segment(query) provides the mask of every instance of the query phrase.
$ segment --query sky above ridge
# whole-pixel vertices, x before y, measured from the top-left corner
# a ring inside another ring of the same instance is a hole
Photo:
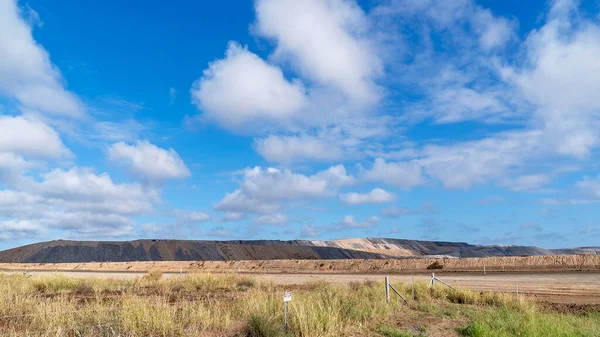
[[[0,0],[0,249],[51,239],[124,240],[143,238],[203,239],[331,239],[355,237],[382,237],[501,244],[535,245],[549,248],[600,245],[600,5],[597,1],[375,0],[138,1],[30,1]]]

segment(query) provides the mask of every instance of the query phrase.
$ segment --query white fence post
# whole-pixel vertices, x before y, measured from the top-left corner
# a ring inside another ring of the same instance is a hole
[[[414,302],[415,298],[415,288],[414,279],[414,275],[411,275],[412,283],[412,299]]]
[[[385,282],[386,298],[386,302],[388,302],[390,301],[390,297],[389,282],[389,277],[386,276],[385,278]]]

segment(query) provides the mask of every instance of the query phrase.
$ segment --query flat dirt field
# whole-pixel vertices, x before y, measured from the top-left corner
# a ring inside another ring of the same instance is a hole
[[[515,294],[518,286],[519,294],[546,303],[559,306],[567,306],[576,311],[580,305],[582,309],[591,307],[600,307],[600,272],[544,272],[534,273],[530,272],[514,273],[489,272],[483,275],[483,273],[437,272],[436,277],[450,285],[476,291],[510,292]],[[309,274],[263,273],[242,273],[260,280],[271,281],[277,284],[288,285],[301,285],[313,282],[324,281],[341,284],[347,284],[352,282],[377,281],[384,281],[384,274],[344,274],[322,273]],[[127,279],[143,276],[144,272],[112,271],[66,271],[28,270],[29,275],[38,275],[58,273],[71,277],[84,278],[108,278]],[[417,281],[427,281],[431,279],[431,274],[420,273],[415,275],[401,274],[389,274],[391,283],[410,283],[413,278]],[[180,273],[165,273],[164,277],[180,277]],[[8,274],[17,273],[23,273],[23,271],[4,271]]]

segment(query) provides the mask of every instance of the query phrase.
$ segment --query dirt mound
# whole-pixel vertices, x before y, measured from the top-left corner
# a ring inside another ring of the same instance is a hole
[[[371,259],[420,257],[479,257],[502,256],[536,256],[557,254],[558,252],[535,247],[521,246],[485,246],[456,242],[441,242],[375,238],[369,239],[348,239],[329,241],[318,241],[296,240],[289,241],[269,240],[241,241],[201,241],[179,240],[141,240],[121,242],[115,241],[69,241],[61,240],[45,242],[24,246],[0,252],[0,262],[11,263],[68,263],[101,262],[164,261],[231,261],[254,260],[318,260]],[[574,250],[564,250],[594,254],[597,250],[590,248],[579,248]]]
[[[240,260],[315,259],[378,259],[388,257],[381,254],[326,246],[312,246],[298,245],[293,242],[269,241],[228,241],[224,242],[214,241],[156,240],[141,240],[126,242],[65,241],[59,240],[24,246],[0,252],[0,262],[22,263],[117,262],[144,261],[217,261]]]

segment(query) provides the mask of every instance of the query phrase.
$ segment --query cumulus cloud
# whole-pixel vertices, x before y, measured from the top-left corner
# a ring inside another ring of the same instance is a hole
[[[379,210],[379,214],[382,216],[390,218],[397,218],[403,215],[410,215],[415,213],[414,211],[409,208],[393,206]]]
[[[57,68],[52,63],[46,50],[33,39],[31,25],[23,18],[21,9],[17,5],[16,0],[2,0],[0,4],[0,61],[0,92],[17,100],[23,109],[38,111],[48,114],[72,117],[81,117],[86,113],[83,105],[75,95],[64,88],[62,76]]]
[[[411,102],[401,101],[396,108],[404,112],[403,118],[412,123],[417,123],[431,120],[436,123],[457,123],[467,121],[475,121],[493,124],[520,121],[525,118],[518,99],[509,86],[501,80],[493,64],[499,58],[498,53],[503,55],[512,42],[517,42],[516,30],[517,26],[516,20],[501,17],[478,5],[472,0],[413,1],[409,0],[392,0],[383,2],[371,12],[372,20],[376,21],[390,34],[400,35],[391,41],[400,48],[386,65],[387,77],[392,82],[401,84],[404,93],[419,98]],[[404,33],[411,32],[410,36]]]
[[[428,214],[435,213],[435,207],[432,203],[426,202],[421,205],[421,207],[417,209],[413,209],[404,207],[392,206],[385,208],[379,211],[379,215],[390,218],[397,218],[401,216],[407,215],[422,214]]]
[[[58,200],[65,203],[65,207],[72,210],[111,212],[122,214],[138,214],[152,209],[154,204],[160,202],[160,197],[156,190],[144,187],[138,184],[115,184],[107,173],[97,175],[91,169],[74,167],[68,170],[56,169],[42,175],[42,181],[33,183],[25,188],[35,194],[53,200]]]
[[[205,212],[195,211],[176,211],[176,218],[178,223],[187,224],[203,223],[211,220],[211,216]]]
[[[60,211],[52,212],[52,211],[45,214],[39,221],[45,228],[51,228],[66,231],[68,236],[76,238],[120,237],[134,235],[134,230],[135,222],[128,217],[117,214],[84,212],[64,212]]]
[[[27,220],[0,220],[0,241],[15,240],[31,238],[35,238],[40,236],[46,232],[45,228],[34,222]]]
[[[547,184],[551,182],[552,178],[550,174],[541,174],[528,174],[519,176],[506,182],[505,185],[507,185],[510,190],[515,191],[528,191],[537,190]]]
[[[245,218],[246,216],[246,214],[241,212],[226,212],[221,219],[221,221],[229,222],[232,221],[239,221]]]
[[[323,84],[338,87],[352,100],[363,103],[368,103],[378,100],[379,93],[373,79],[382,72],[382,64],[370,40],[365,37],[369,24],[363,11],[354,1],[332,0],[321,1],[317,0],[302,1],[284,0],[258,0],[256,4],[256,30],[260,35],[276,41],[276,48],[273,57],[279,60],[291,62],[304,76]]]
[[[413,161],[407,162],[387,162],[381,158],[375,159],[372,167],[364,172],[364,179],[370,181],[377,181],[402,188],[408,189],[412,187],[420,185],[424,183],[421,166],[418,162]]]
[[[132,145],[121,142],[115,144],[110,147],[108,151],[108,155],[110,160],[122,163],[129,167],[132,173],[145,178],[151,181],[162,181],[168,179],[180,179],[185,178],[191,175],[189,170],[179,155],[175,150],[171,149],[166,150],[156,146],[146,141],[138,141]]]
[[[284,225],[286,224],[288,220],[286,216],[282,214],[267,214],[265,215],[261,215],[256,217],[254,220],[255,223],[263,225],[270,225],[279,226]]]
[[[379,188],[375,188],[369,192],[364,194],[353,192],[344,194],[340,194],[340,199],[343,203],[352,205],[369,204],[373,204],[390,203],[396,199],[396,195],[383,189]]]
[[[576,182],[576,187],[578,188],[585,193],[600,199],[600,176],[599,174],[596,178],[591,177],[587,177],[587,176],[580,180]]]
[[[206,118],[213,120],[230,129],[246,128],[248,123],[258,127],[260,122],[277,123],[284,123],[298,113],[304,104],[305,96],[302,84],[298,81],[290,82],[285,78],[281,69],[269,64],[237,43],[231,42],[228,47],[225,58],[211,63],[201,78],[194,83],[191,91],[193,102],[203,113]]]
[[[232,236],[232,234],[230,230],[228,230],[221,226],[217,227],[215,227],[208,231],[200,233],[204,236],[211,237],[228,238]]]
[[[418,161],[429,175],[441,181],[446,187],[467,189],[476,184],[483,183],[490,180],[502,179],[511,169],[521,167],[525,161],[539,157],[545,153],[544,145],[541,141],[542,132],[536,131],[515,131],[495,135],[484,139],[445,146],[433,145],[425,147],[423,151],[424,157]]]
[[[308,224],[310,225],[303,226],[300,230],[300,237],[309,237],[307,238],[317,237],[321,235],[321,231],[318,227],[313,224]]]
[[[9,184],[13,184],[20,180],[21,176],[23,172],[36,166],[36,164],[26,160],[22,157],[16,155],[12,153],[4,153],[0,152],[0,182],[4,182]]]
[[[371,30],[371,24],[363,10],[353,1],[330,0],[324,1],[261,1],[256,2],[256,22],[251,29],[254,33],[274,42],[274,51],[266,61],[235,42],[230,42],[225,57],[209,64],[202,77],[194,83],[191,90],[194,103],[203,114],[188,119],[188,121],[209,120],[231,130],[257,135],[254,146],[257,152],[270,162],[287,163],[309,161],[331,161],[345,158],[347,153],[354,155],[373,138],[387,136],[387,118],[372,110],[380,101],[383,91],[376,83],[383,70],[383,62],[379,59],[377,33]]]
[[[489,10],[477,5],[474,0],[425,0],[421,1],[401,0],[394,0],[380,7],[379,11],[388,14],[392,13],[401,17],[418,17],[429,23],[432,29],[445,32],[456,39],[475,36],[478,46],[485,51],[502,46],[514,36],[515,23],[503,17],[496,16]]]
[[[20,116],[4,116],[0,115],[0,152],[11,153],[17,155],[38,158],[57,158],[65,156],[70,156],[71,152],[65,147],[56,131],[42,121],[37,120]]]
[[[594,97],[600,88],[596,75],[600,72],[600,60],[597,56],[600,52],[600,25],[595,21],[583,19],[577,12],[576,1],[554,1],[546,22],[541,28],[531,32],[524,43],[525,61],[521,64],[503,67],[502,72],[505,79],[515,84],[526,99],[537,107],[535,115],[540,127],[546,131],[545,141],[553,145],[557,153],[582,158],[588,156],[592,148],[598,146],[598,135],[596,131],[600,124],[600,100]]]
[[[214,206],[218,210],[230,212],[259,213],[274,213],[280,210],[284,201],[307,200],[333,196],[338,188],[354,183],[354,178],[348,174],[342,164],[317,173],[311,176],[295,173],[289,170],[282,170],[274,168],[268,168],[264,169],[260,167],[248,168],[244,170],[242,180],[239,187],[233,192],[228,194]]]
[[[23,181],[21,191],[9,190],[0,190],[0,222],[4,221],[6,227],[10,218],[12,229],[6,231],[6,235],[14,238],[35,236],[52,229],[60,230],[64,235],[74,238],[82,238],[115,237],[133,235],[135,223],[130,216],[151,212],[156,204],[161,202],[157,191],[137,184],[118,184],[113,182],[109,175],[105,173],[97,175],[90,169],[74,167],[68,170],[56,169],[40,175],[40,180]],[[13,226],[24,225],[23,231],[17,231]]]
[[[291,137],[270,135],[266,138],[255,140],[255,148],[262,157],[272,162],[278,162],[289,163],[310,160],[330,161],[342,158],[342,150],[334,144],[326,142],[318,137],[305,136],[297,137]]]
[[[375,216],[369,218],[364,221],[358,221],[354,216],[350,215],[346,215],[329,229],[333,230],[337,230],[360,229],[367,229],[372,227],[379,222],[379,218]]]

